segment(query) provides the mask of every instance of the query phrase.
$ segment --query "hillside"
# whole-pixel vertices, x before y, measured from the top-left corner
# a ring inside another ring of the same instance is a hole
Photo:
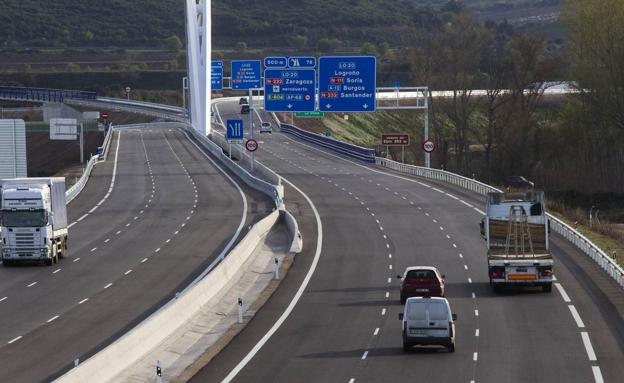
[[[405,30],[414,24],[422,25],[430,22],[441,7],[448,7],[447,0],[323,0],[302,0],[295,2],[288,0],[266,0],[262,1],[230,0],[213,2],[213,39],[216,48],[232,47],[238,42],[244,42],[251,47],[301,47],[315,48],[323,45],[348,47],[361,45],[366,42],[378,43],[384,41],[392,45]],[[129,47],[162,48],[168,46],[166,39],[173,35],[184,38],[184,0],[83,0],[78,2],[71,0],[42,1],[38,0],[3,0],[0,4],[0,49],[23,48]],[[464,0],[463,5],[482,20],[540,20],[540,13],[549,14],[558,9],[559,0]]]

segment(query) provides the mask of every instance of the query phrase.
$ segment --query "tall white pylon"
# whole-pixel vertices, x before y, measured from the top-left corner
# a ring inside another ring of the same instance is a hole
[[[187,45],[187,65],[189,81],[189,88],[190,98],[189,103],[191,123],[195,129],[206,134],[211,133],[210,116],[211,90],[210,74],[211,64],[211,0],[186,0],[186,23]]]

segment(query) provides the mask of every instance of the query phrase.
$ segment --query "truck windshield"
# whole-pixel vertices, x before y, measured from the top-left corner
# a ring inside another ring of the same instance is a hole
[[[7,227],[39,227],[47,225],[46,213],[42,210],[34,211],[11,211],[4,210],[2,213],[2,226]]]

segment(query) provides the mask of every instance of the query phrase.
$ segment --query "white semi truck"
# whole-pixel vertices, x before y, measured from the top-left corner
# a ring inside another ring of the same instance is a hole
[[[65,179],[60,177],[54,178],[21,178],[0,180],[1,208],[2,261],[4,266],[8,266],[21,262],[42,262],[49,266],[55,263],[67,254],[68,234],[65,192]]]
[[[535,191],[528,192],[488,193],[486,197],[486,216],[481,223],[481,233],[487,243],[487,258],[490,284],[495,291],[499,291],[502,286],[540,286],[544,292],[552,291],[553,273],[553,258],[549,248],[549,229],[548,220],[545,212],[544,193]]]

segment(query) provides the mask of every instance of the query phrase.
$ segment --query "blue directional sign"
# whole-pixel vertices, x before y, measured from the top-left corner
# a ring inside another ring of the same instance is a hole
[[[323,112],[374,112],[376,108],[376,58],[369,56],[356,56],[354,57],[320,57],[319,62],[319,110]]]
[[[253,60],[249,61],[231,61],[232,90],[241,90],[256,89],[261,87],[261,62],[258,60]]]
[[[226,137],[228,142],[243,142],[244,133],[243,126],[243,120],[227,120],[227,125]]]
[[[266,57],[264,60],[264,67],[268,69],[269,68],[287,68],[288,66],[288,59],[285,57]]]
[[[315,68],[316,66],[316,58],[314,57],[289,57],[288,60],[288,67],[291,68]]]
[[[211,90],[223,90],[223,61],[212,61],[211,66]]]
[[[315,69],[267,69],[265,72],[265,110],[271,112],[296,112],[315,111],[316,72]]]

